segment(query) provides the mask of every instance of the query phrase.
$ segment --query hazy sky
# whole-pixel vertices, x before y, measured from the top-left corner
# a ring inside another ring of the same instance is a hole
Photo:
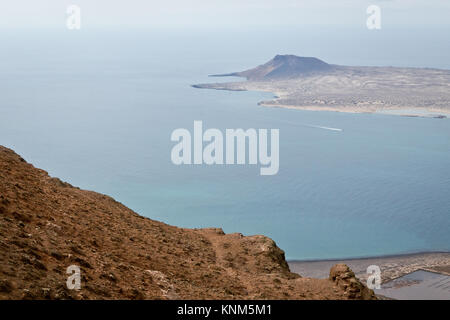
[[[66,7],[71,4],[78,5],[82,11],[82,27],[107,27],[111,26],[124,27],[153,27],[157,26],[184,27],[198,26],[205,27],[227,27],[275,25],[365,25],[366,17],[366,8],[371,4],[378,4],[382,10],[382,20],[385,25],[424,26],[429,25],[450,26],[450,0],[10,0],[2,0],[0,4],[0,28],[37,28],[42,27],[65,28]]]

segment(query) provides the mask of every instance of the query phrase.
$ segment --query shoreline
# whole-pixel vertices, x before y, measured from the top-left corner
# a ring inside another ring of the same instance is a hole
[[[435,118],[444,119],[450,117],[450,111],[441,109],[431,108],[399,107],[384,108],[368,107],[349,107],[341,106],[337,107],[325,106],[299,106],[291,105],[271,104],[266,101],[257,103],[260,106],[274,108],[309,111],[319,111],[336,112],[358,114],[366,114],[389,115],[408,117]]]
[[[303,261],[299,260],[291,260],[287,261],[291,271],[305,277],[324,278],[328,277],[328,272],[332,266],[338,263],[343,263],[349,266],[360,280],[367,280],[368,275],[366,272],[368,266],[373,265],[379,266],[381,270],[382,283],[384,283],[418,270],[423,270],[442,274],[450,276],[450,252],[430,252],[410,253],[384,256],[344,259],[310,260]]]
[[[415,256],[433,254],[450,254],[450,251],[418,251],[420,252],[403,253],[383,255],[369,256],[351,257],[335,258],[313,259],[287,259],[287,262],[291,263],[309,263],[316,262],[337,261],[368,260],[373,259],[377,259],[398,258],[402,258],[411,256]]]
[[[209,89],[223,91],[240,92],[244,91],[253,92],[260,92],[269,93],[274,96],[274,100],[266,100],[257,102],[257,105],[270,108],[277,108],[308,111],[321,111],[347,113],[358,114],[366,114],[389,115],[408,117],[431,118],[436,118],[441,119],[450,118],[450,110],[432,107],[431,108],[421,107],[406,107],[397,106],[381,107],[376,105],[354,106],[331,106],[327,105],[321,106],[306,106],[277,104],[278,101],[286,98],[284,92],[278,92],[274,90],[260,88],[230,87],[224,87],[220,86],[214,87],[214,85],[221,85],[217,83],[210,86],[203,84],[195,84],[190,86],[199,89]]]

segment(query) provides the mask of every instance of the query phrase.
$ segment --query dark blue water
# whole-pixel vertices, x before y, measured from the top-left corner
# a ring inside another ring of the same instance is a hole
[[[350,114],[273,109],[256,106],[256,102],[272,97],[269,93],[202,90],[191,88],[190,84],[211,81],[207,74],[237,71],[265,62],[279,52],[320,57],[330,63],[361,65],[406,65],[449,68],[448,45],[438,40],[440,34],[418,30],[412,40],[409,30],[378,34],[348,30],[307,30],[276,30],[237,32],[228,29],[219,32],[95,31],[68,32],[57,35],[49,31],[7,32],[1,35],[0,70],[0,144],[12,148],[28,161],[77,186],[108,194],[145,216],[183,227],[221,227],[226,231],[271,236],[291,259],[313,259],[370,256],[422,251],[450,250],[450,119],[410,118],[388,115]],[[175,128],[192,128],[194,120],[202,120],[205,128],[280,128],[280,172],[274,176],[260,176],[258,166],[174,166],[170,159],[171,143],[170,135]],[[342,132],[309,127],[302,124],[341,128]]]

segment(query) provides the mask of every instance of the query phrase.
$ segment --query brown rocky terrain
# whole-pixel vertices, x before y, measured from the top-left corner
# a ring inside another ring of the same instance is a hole
[[[304,278],[290,271],[282,250],[270,239],[264,236],[243,236],[239,234],[224,234],[221,229],[205,229],[193,230],[174,227],[141,216],[109,197],[98,193],[82,190],[49,175],[45,171],[35,168],[11,150],[0,146],[0,299],[375,299],[373,291],[366,288],[346,265],[339,265],[332,268],[329,279]],[[71,264],[81,267],[81,290],[69,290],[65,284],[69,275],[65,272]]]

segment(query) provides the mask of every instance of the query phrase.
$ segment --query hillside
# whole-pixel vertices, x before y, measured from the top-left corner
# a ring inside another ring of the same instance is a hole
[[[304,278],[290,272],[282,250],[270,239],[264,236],[243,236],[239,234],[224,234],[221,229],[204,229],[196,230],[177,228],[141,216],[109,197],[95,192],[81,190],[48,175],[45,171],[35,168],[11,150],[0,146],[0,299],[349,299],[374,298],[373,292],[362,285],[345,265],[338,265],[333,268],[329,279],[318,279]],[[78,265],[81,269],[81,291],[69,290],[66,286],[67,275],[65,270],[71,265]]]

